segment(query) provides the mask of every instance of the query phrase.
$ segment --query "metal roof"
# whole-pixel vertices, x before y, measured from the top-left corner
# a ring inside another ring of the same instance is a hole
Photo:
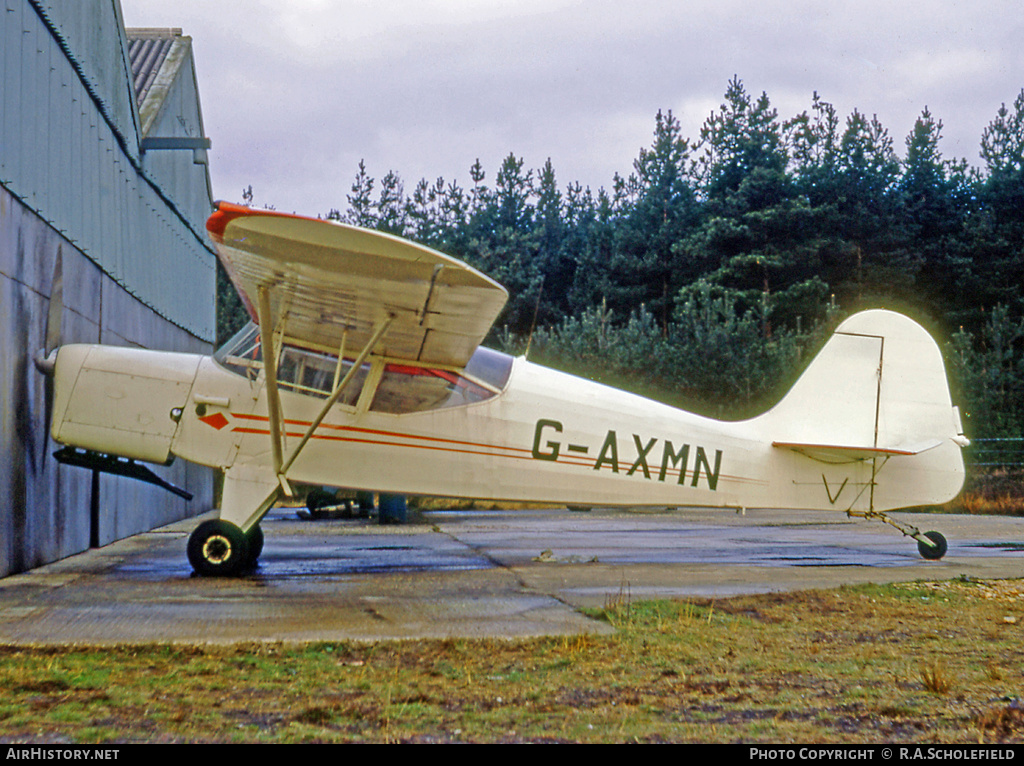
[[[137,105],[141,111],[152,86],[169,54],[176,43],[187,43],[191,38],[183,38],[181,28],[135,28],[126,30],[128,42],[128,50]]]

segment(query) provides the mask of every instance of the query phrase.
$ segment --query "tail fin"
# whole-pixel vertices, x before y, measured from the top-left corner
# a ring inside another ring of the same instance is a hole
[[[871,507],[876,510],[946,502],[956,496],[962,486],[964,473],[961,448],[966,445],[957,408],[952,405],[942,357],[937,344],[921,326],[907,317],[890,311],[874,310],[855,314],[840,325],[820,353],[781,402],[758,419],[775,447],[793,450],[812,460],[831,464],[873,461]]]

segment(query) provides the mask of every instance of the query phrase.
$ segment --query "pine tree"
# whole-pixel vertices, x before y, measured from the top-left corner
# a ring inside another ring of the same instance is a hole
[[[563,198],[557,187],[555,172],[549,157],[537,175],[534,225],[537,248],[538,267],[542,275],[543,285],[537,312],[537,321],[541,323],[554,322],[566,314],[569,308],[568,296],[573,284],[576,265],[575,255],[566,249],[566,222],[563,216]]]
[[[404,186],[398,175],[393,171],[389,171],[381,182],[381,190],[376,206],[376,213],[375,229],[399,236],[405,236],[409,224],[408,211],[404,191]]]
[[[766,93],[756,100],[749,97],[738,78],[730,81],[724,104],[706,120],[701,132],[701,154],[696,169],[704,199],[702,223],[674,249],[699,265],[699,275],[679,293],[679,301],[685,304],[707,288],[718,296],[728,295],[737,312],[756,311],[761,318],[761,331],[768,337],[776,325],[790,325],[819,316],[828,287],[817,274],[820,265],[808,197],[799,193],[799,186],[787,172],[789,162],[781,125]],[[803,119],[801,153],[806,162],[825,154],[827,147],[821,147],[822,126]]]
[[[367,173],[364,160],[360,160],[356,177],[351,188],[351,194],[347,195],[349,206],[345,218],[346,222],[356,226],[373,229],[377,221],[373,196],[374,179]]]
[[[959,244],[968,218],[974,212],[973,193],[963,187],[965,163],[949,163],[943,160],[938,147],[943,125],[925,108],[906,140],[906,154],[900,179],[897,186],[900,197],[901,230],[906,238],[904,247],[921,267],[916,277],[915,292],[921,301],[930,303],[932,310],[941,313],[950,313],[947,307],[953,307],[951,320],[956,324],[962,323],[969,302],[965,304],[963,295],[953,304],[948,300],[970,282],[970,264]]]
[[[1020,287],[1024,280],[1024,195],[1024,89],[1009,108],[1003,103],[994,120],[984,130],[981,143],[981,155],[986,164],[987,177],[982,187],[982,201],[985,206],[989,220],[986,228],[977,232],[981,241],[982,251],[976,261],[986,283],[995,286],[989,295],[990,304],[997,302],[1006,303],[1015,317],[1024,313],[1024,303],[1020,295]]]
[[[617,225],[614,254],[611,264],[615,279],[612,293],[607,296],[613,309],[626,316],[646,305],[658,318],[663,334],[667,334],[676,291],[697,274],[690,263],[676,252],[674,245],[688,234],[698,217],[698,206],[689,179],[690,145],[682,136],[679,122],[670,111],[666,113],[659,111],[655,119],[654,139],[650,148],[642,148],[633,166],[634,171],[627,180],[616,175],[616,197],[621,212]]]

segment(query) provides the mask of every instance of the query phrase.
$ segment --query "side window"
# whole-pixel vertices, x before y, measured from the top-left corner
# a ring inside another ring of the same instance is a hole
[[[386,364],[371,406],[374,411],[395,414],[408,413],[460,406],[486,400],[497,395],[507,382],[512,366],[512,357],[486,349],[479,349],[465,369],[465,374],[444,370],[391,363]]]
[[[498,391],[503,390],[511,373],[514,358],[507,354],[484,347],[478,347],[469,361],[465,369],[465,374],[474,379],[482,381]]]
[[[374,411],[396,414],[452,407],[483,400],[495,395],[491,391],[453,372],[396,364],[386,364],[371,406]]]
[[[463,373],[398,363],[385,364],[371,404],[371,410],[392,414],[412,413],[471,404],[492,398],[503,390],[509,378],[514,359],[509,355],[481,347],[477,349]],[[281,389],[325,399],[329,396],[335,384],[349,374],[353,360],[343,359],[339,368],[337,356],[286,344],[280,351],[278,366],[278,384]],[[227,369],[255,381],[264,367],[258,327],[251,323],[216,352],[215,359]],[[352,407],[356,406],[371,368],[370,362],[365,362],[348,383],[337,402]]]
[[[339,370],[336,356],[288,345],[281,349],[278,364],[278,383],[281,389],[325,399],[330,395],[336,380],[340,381],[352,367],[352,360],[344,359]],[[228,370],[255,380],[263,368],[262,348],[258,327],[251,323],[217,351],[214,358]],[[369,363],[365,363],[347,385],[338,401],[344,405],[355,406],[370,368]]]
[[[336,356],[286,345],[282,351],[278,367],[278,385],[283,389],[324,399],[330,395],[335,384],[335,374],[339,382],[351,370],[352,360],[343,359],[341,370],[337,371],[338,361]],[[364,364],[346,386],[337,402],[351,406],[355,405],[369,370],[369,364]]]

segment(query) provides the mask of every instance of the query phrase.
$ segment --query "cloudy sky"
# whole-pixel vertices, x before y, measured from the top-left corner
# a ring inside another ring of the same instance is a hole
[[[595,190],[610,187],[614,173],[628,174],[641,147],[650,145],[657,110],[670,110],[679,118],[685,135],[695,139],[735,74],[751,94],[766,92],[783,120],[809,109],[815,90],[845,118],[854,109],[879,116],[902,156],[905,138],[924,107],[943,122],[943,156],[977,163],[980,136],[1003,102],[1010,104],[1024,87],[1024,12],[1018,0],[870,0],[844,3],[816,0],[297,0],[121,0],[126,26],[179,27],[193,39],[206,132],[212,139],[211,167],[215,197],[241,202],[241,189],[252,184],[257,203],[311,215],[343,209],[360,159],[375,179],[396,170],[409,193],[421,177],[471,184],[468,169],[478,157],[492,182],[500,161],[512,151],[534,169],[551,157],[560,187],[576,181]]]

